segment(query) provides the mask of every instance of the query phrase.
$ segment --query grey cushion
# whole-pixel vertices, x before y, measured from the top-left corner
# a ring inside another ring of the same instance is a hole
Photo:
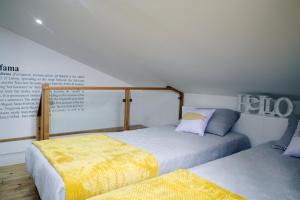
[[[276,141],[272,146],[273,148],[283,150],[284,152],[288,146],[292,138],[297,127],[298,121],[300,120],[300,116],[298,115],[292,115],[289,117],[288,126],[284,134],[280,139],[281,140]]]
[[[227,134],[231,129],[239,118],[240,117],[240,113],[239,112],[228,109],[217,109],[212,116],[206,128],[206,132],[209,133],[215,134],[221,136],[223,136]]]

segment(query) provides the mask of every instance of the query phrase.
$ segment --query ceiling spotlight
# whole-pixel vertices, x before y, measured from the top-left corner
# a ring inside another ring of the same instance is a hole
[[[35,21],[38,25],[42,25],[43,23],[44,22],[40,19],[35,19]]]

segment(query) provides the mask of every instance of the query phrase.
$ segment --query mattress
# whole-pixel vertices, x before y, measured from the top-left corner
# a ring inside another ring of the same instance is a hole
[[[189,168],[198,165],[239,152],[250,147],[249,140],[245,135],[237,133],[228,133],[226,136],[222,137],[211,134],[207,134],[203,137],[192,134],[175,132],[175,126],[171,125],[164,126],[114,133],[107,133],[107,135],[125,142],[138,148],[140,148],[154,155],[158,161],[159,167],[159,174],[162,174],[182,168]],[[63,181],[60,176],[43,155],[34,145],[31,145],[26,152],[26,161],[27,169],[34,179],[35,183],[40,195],[43,200],[60,200],[65,199],[65,189]]]
[[[222,187],[249,199],[262,200],[283,200],[281,199],[290,200],[296,200],[300,199],[300,159],[291,157],[283,156],[282,151],[271,148],[271,142],[250,149],[200,166],[190,169],[199,176],[215,183]]]

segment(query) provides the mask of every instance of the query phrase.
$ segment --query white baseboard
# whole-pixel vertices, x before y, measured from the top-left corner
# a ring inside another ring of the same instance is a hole
[[[21,141],[16,141],[12,142],[0,143],[0,166],[5,166],[23,163],[25,163],[25,152],[26,150],[30,145],[32,141],[33,140],[23,140]]]
[[[19,153],[4,154],[0,155],[0,166],[7,166],[17,164],[25,163],[25,152],[17,152]]]

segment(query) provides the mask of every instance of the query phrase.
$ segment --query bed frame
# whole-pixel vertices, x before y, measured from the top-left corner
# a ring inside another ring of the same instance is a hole
[[[117,131],[135,129],[143,127],[140,125],[130,126],[130,104],[132,100],[131,97],[131,91],[135,90],[148,91],[150,90],[155,91],[170,91],[174,92],[178,94],[179,104],[179,120],[182,116],[182,108],[184,101],[184,93],[170,86],[164,87],[113,87],[91,86],[49,86],[49,84],[43,84],[42,89],[42,93],[39,107],[37,117],[38,115],[38,127],[37,133],[35,138],[38,140],[42,140],[49,139],[49,137],[54,135],[49,133],[50,127],[50,91],[57,90],[91,90],[124,91],[124,98],[123,102],[125,103],[124,110],[124,123],[123,127],[117,127],[106,129],[106,131]],[[100,131],[98,130],[84,130],[86,131],[69,132],[65,133],[55,134],[56,135],[66,135],[82,133]]]

